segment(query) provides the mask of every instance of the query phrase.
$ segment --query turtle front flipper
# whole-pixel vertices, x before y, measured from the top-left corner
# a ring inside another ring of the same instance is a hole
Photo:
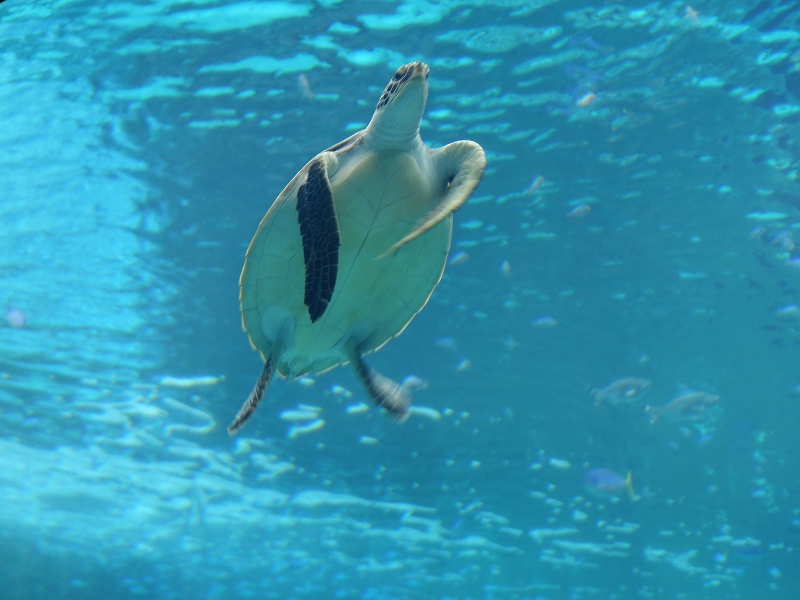
[[[433,151],[435,168],[446,176],[448,186],[445,193],[438,203],[417,223],[411,231],[382,254],[379,258],[387,256],[403,245],[429,230],[447,217],[465,203],[482,179],[486,165],[486,157],[481,145],[471,141],[458,141]]]
[[[227,428],[229,435],[233,436],[240,430],[253,414],[262,400],[272,377],[273,371],[273,362],[269,355],[266,360],[261,374],[253,390],[241,408],[232,422]]]
[[[353,361],[356,373],[369,393],[379,406],[384,408],[401,423],[406,421],[409,415],[409,409],[411,402],[411,396],[401,385],[381,374],[367,364],[360,356]]]
[[[299,187],[297,194],[297,208],[305,265],[304,301],[312,323],[318,320],[325,311],[332,297],[336,282],[341,241],[338,222],[335,210],[331,185],[327,174],[329,162],[334,159],[332,153],[325,152],[309,164],[306,181]]]

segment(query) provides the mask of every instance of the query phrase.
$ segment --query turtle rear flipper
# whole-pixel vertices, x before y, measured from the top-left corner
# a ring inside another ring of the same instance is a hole
[[[262,400],[272,377],[273,371],[273,363],[270,355],[266,360],[261,374],[254,388],[232,422],[227,428],[229,435],[233,436],[240,430],[253,414]]]
[[[411,402],[411,397],[407,390],[391,379],[386,377],[368,365],[360,356],[354,360],[354,369],[369,393],[379,406],[384,408],[401,423],[405,422],[410,415],[409,410]]]

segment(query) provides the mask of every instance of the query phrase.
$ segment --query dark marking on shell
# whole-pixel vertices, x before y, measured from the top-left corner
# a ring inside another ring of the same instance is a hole
[[[330,184],[325,169],[323,160],[319,159],[310,165],[306,182],[298,188],[297,199],[298,220],[302,239],[305,268],[304,302],[308,309],[311,322],[316,322],[324,313],[332,297],[336,281],[338,269],[339,248],[341,244],[340,234]]]

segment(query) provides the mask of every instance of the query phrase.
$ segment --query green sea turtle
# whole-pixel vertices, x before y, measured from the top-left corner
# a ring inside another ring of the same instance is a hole
[[[424,147],[419,130],[427,99],[429,66],[420,61],[400,66],[385,89],[368,127],[313,157],[287,185],[264,216],[248,248],[240,282],[240,302],[243,326],[253,347],[258,350],[266,363],[254,389],[227,430],[232,436],[245,424],[260,403],[274,372],[291,377],[320,372],[351,362],[373,400],[401,419],[411,405],[409,391],[368,366],[362,357],[401,333],[428,300],[443,273],[451,241],[453,222],[452,213],[466,201],[482,179],[486,163],[484,151],[475,141],[459,141],[435,150]]]

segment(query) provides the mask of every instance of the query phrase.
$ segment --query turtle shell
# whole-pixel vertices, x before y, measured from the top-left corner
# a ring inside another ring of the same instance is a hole
[[[255,348],[266,358],[271,355],[278,372],[286,377],[325,371],[381,347],[390,339],[400,334],[427,302],[442,276],[451,242],[452,214],[434,227],[383,257],[383,253],[412,229],[437,203],[447,188],[448,180],[433,167],[428,150],[421,145],[413,151],[377,150],[365,144],[359,134],[325,152],[333,157],[326,172],[340,241],[335,285],[327,305],[314,321],[304,299],[306,273],[297,194],[324,153],[311,160],[283,190],[264,217],[248,249],[240,281],[240,301],[243,326]]]

